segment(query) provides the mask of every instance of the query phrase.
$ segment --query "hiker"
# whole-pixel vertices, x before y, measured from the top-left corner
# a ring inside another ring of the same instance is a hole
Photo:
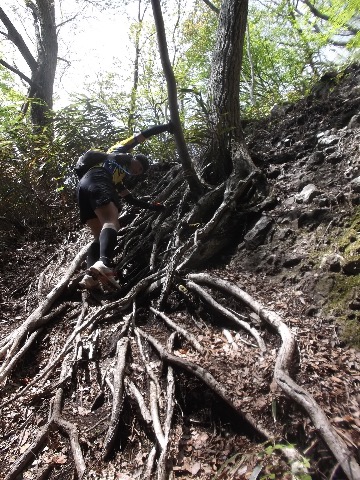
[[[122,182],[127,175],[141,175],[149,169],[149,162],[146,156],[141,154],[133,155],[128,153],[137,145],[145,141],[150,137],[165,132],[173,133],[173,127],[171,123],[152,127],[110,148],[107,153],[90,150],[80,157],[75,169],[80,179],[77,188],[77,197],[80,213],[80,221],[88,226],[94,236],[94,240],[89,248],[87,256],[87,272],[79,284],[80,288],[93,289],[99,287],[99,280],[105,284],[119,285],[115,280],[112,262],[117,241],[117,233],[120,228],[118,217],[120,208],[120,199],[130,204],[138,207],[156,211],[164,209],[163,204],[149,203],[135,198]]]

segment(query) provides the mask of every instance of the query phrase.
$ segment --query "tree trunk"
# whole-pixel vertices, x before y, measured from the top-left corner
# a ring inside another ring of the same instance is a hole
[[[244,138],[241,126],[240,119],[239,84],[243,49],[247,20],[248,0],[230,0],[222,3],[217,34],[217,39],[212,62],[211,83],[210,87],[212,108],[210,118],[211,136],[212,140],[208,156],[211,160],[211,167],[210,182],[216,183],[227,178],[234,168],[242,179],[255,169],[244,143]],[[238,150],[242,151],[240,156]]]
[[[141,51],[140,43],[141,35],[143,27],[143,19],[147,8],[145,5],[143,12],[141,10],[141,0],[138,0],[138,15],[135,36],[135,50],[134,63],[133,84],[131,92],[130,105],[130,110],[128,122],[128,129],[129,133],[134,133],[135,125],[135,121],[137,98],[138,87],[139,81],[139,63]]]
[[[154,18],[156,26],[160,55],[163,68],[167,83],[169,100],[169,106],[171,115],[171,119],[174,126],[174,132],[177,148],[184,172],[184,175],[188,183],[191,192],[195,198],[198,198],[202,190],[200,181],[197,176],[192,163],[190,157],[182,130],[179,113],[176,82],[172,67],[170,62],[167,45],[163,18],[159,0],[152,0],[152,6]]]
[[[33,12],[34,22],[36,33],[38,58],[36,71],[32,72],[34,79],[34,83],[38,84],[38,88],[31,97],[35,100],[31,107],[31,117],[33,125],[42,127],[48,124],[48,114],[53,106],[53,91],[57,62],[58,46],[55,19],[55,8],[53,0],[37,0],[36,5],[30,4]]]
[[[37,59],[32,54],[24,40],[2,8],[0,6],[0,19],[7,31],[5,35],[17,48],[29,67],[31,72],[30,76],[24,74],[4,61],[0,63],[12,71],[29,84],[29,88],[27,96],[28,100],[23,109],[23,114],[27,111],[30,105],[30,116],[33,126],[41,129],[49,124],[48,112],[53,108],[53,89],[57,63],[58,46],[55,19],[55,6],[53,0],[36,0],[36,3],[29,1],[27,5],[31,11],[33,18],[37,51]]]

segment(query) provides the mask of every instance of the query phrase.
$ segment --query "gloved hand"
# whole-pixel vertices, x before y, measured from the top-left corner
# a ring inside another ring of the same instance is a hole
[[[166,209],[166,208],[163,204],[156,202],[149,204],[148,209],[154,211],[162,211]]]

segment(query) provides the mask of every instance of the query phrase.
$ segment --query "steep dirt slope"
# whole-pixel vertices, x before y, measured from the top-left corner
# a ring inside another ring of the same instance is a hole
[[[341,320],[342,330],[348,342],[360,345],[359,313],[360,231],[360,72],[358,66],[351,66],[339,77],[328,73],[315,88],[311,95],[295,105],[276,106],[268,120],[247,128],[249,145],[260,167],[264,169],[269,180],[273,202],[253,232],[249,232],[230,263],[241,270],[271,277],[271,283],[278,288],[282,285],[292,287],[298,296],[306,297],[305,315],[315,316],[320,313],[328,318]]]
[[[360,311],[359,275],[360,187],[359,141],[360,135],[360,68],[353,65],[340,78],[328,74],[310,96],[297,104],[276,108],[268,119],[246,126],[246,134],[254,158],[269,180],[270,194],[265,211],[253,214],[252,222],[233,234],[241,241],[232,251],[226,251],[206,273],[240,287],[264,306],[279,315],[297,338],[297,352],[290,371],[297,384],[308,391],[324,411],[339,435],[356,457],[360,440],[360,357],[357,349],[347,344],[344,339],[356,343]],[[197,350],[188,338],[174,343],[176,355],[206,369],[220,383],[239,415],[208,386],[187,371],[175,369],[176,390],[167,466],[172,469],[173,478],[224,479],[290,479],[292,469],[316,480],[346,478],[307,415],[281,391],[273,380],[273,369],[281,341],[259,316],[224,293],[216,293],[216,300],[243,315],[266,343],[267,351],[259,349],[255,338],[199,301],[181,283],[179,291],[170,294],[166,315],[192,333],[202,348]],[[112,373],[115,360],[120,363],[122,329],[130,319],[147,334],[166,344],[171,328],[157,315],[149,315],[145,305],[135,302],[125,313],[110,310],[96,320],[96,315],[114,299],[110,296],[82,296],[78,291],[69,289],[29,352],[21,360],[1,389],[0,478],[27,452],[33,456],[23,478],[74,479],[75,466],[68,438],[58,419],[65,419],[80,430],[79,440],[87,468],[86,479],[144,478],[156,441],[147,421],[139,415],[139,406],[127,385],[119,437],[115,453],[103,460],[116,377]],[[2,339],[25,319],[56,284],[87,239],[84,233],[69,236],[55,249],[41,242],[10,251],[2,257],[0,289],[2,306],[1,333]],[[149,377],[145,376],[142,355],[148,355],[148,363],[157,375],[161,393],[158,401],[163,417],[168,398],[165,394],[170,370],[150,349],[140,352],[143,339],[132,335],[130,360],[125,373],[141,390],[148,405]],[[31,386],[33,379],[61,354],[62,349],[84,317],[95,320],[90,329],[79,332],[70,356],[56,365],[47,380]],[[32,453],[33,442],[45,431],[49,420],[49,402],[57,415],[36,453]],[[287,442],[294,443],[303,456],[294,463],[289,460]],[[29,391],[19,399],[8,402],[20,390],[30,385]],[[281,443],[276,447],[263,438],[268,432]],[[245,419],[251,419],[257,428],[252,429]],[[73,367],[70,378],[65,367]],[[120,351],[115,355],[116,342]]]

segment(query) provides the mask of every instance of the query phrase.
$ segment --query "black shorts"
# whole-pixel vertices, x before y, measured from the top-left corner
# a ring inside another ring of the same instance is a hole
[[[120,209],[120,199],[114,184],[110,175],[103,167],[97,167],[91,169],[81,178],[77,187],[77,200],[80,211],[80,219],[81,223],[86,223],[88,219],[96,218],[95,209],[112,202]]]

